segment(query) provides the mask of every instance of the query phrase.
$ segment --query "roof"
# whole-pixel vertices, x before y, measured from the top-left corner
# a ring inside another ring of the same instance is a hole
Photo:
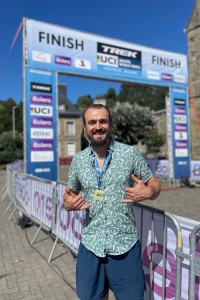
[[[67,86],[64,84],[59,84],[58,87],[58,112],[60,117],[79,117],[81,116],[81,112],[76,105],[72,104],[72,103],[67,97]]]

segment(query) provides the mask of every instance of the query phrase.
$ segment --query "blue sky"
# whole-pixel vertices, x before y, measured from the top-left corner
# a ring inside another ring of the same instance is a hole
[[[1,23],[0,30],[0,100],[6,100],[11,97],[18,103],[22,100],[22,31],[20,34],[13,48],[9,51],[14,37],[20,23],[24,17],[59,25],[82,31],[150,47],[188,55],[187,43],[187,37],[184,31],[196,0],[142,0],[138,1],[128,0],[103,0],[99,1],[91,0],[59,0],[55,1],[49,0],[36,0],[32,1],[18,0],[0,0],[0,19]],[[78,78],[68,76],[63,78],[59,81],[68,85],[68,98],[75,104],[79,96],[84,95],[90,95],[94,98],[97,94],[102,94],[106,93],[108,88],[112,86],[118,91],[120,85],[115,83]]]

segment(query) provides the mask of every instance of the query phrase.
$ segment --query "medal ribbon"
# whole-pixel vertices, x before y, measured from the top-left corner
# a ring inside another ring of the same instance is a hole
[[[98,189],[100,190],[102,182],[102,179],[105,172],[105,170],[108,164],[109,160],[110,156],[109,158],[108,152],[106,152],[106,157],[105,157],[102,169],[102,170],[101,172],[99,166],[98,161],[96,155],[95,156],[95,166],[96,172],[98,176]]]

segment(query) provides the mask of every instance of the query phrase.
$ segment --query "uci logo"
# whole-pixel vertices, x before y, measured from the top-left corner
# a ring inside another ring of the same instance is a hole
[[[51,106],[42,106],[32,105],[30,108],[30,113],[31,115],[44,116],[51,116],[53,115],[53,111]]]

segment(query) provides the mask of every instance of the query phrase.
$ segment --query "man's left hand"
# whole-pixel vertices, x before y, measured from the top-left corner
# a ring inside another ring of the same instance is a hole
[[[125,188],[127,199],[122,199],[121,202],[124,203],[132,203],[141,201],[149,199],[152,195],[153,194],[153,190],[152,188],[145,185],[143,181],[138,179],[138,178],[133,175],[132,176],[132,180],[137,184],[133,187],[129,187]]]

